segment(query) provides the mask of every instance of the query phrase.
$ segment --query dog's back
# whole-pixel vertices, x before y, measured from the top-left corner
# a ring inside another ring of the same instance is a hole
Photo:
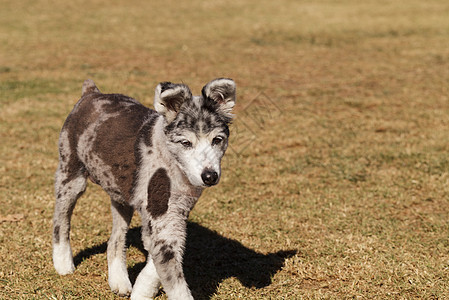
[[[119,94],[102,94],[90,79],[83,84],[83,95],[70,114],[65,123],[61,132],[59,148],[61,160],[67,160],[66,172],[60,169],[59,176],[66,178],[74,177],[82,173],[88,176],[93,182],[102,186],[114,200],[121,202],[130,200],[137,163],[135,150],[139,132],[143,126],[147,125],[144,132],[149,135],[151,129],[148,125],[153,124],[158,115],[156,112],[142,105],[137,101],[129,97]]]

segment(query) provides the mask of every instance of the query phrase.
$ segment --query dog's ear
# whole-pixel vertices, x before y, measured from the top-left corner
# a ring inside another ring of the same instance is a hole
[[[188,86],[181,84],[176,84],[169,82],[161,82],[156,88],[155,93],[154,106],[156,111],[163,115],[166,119],[168,123],[174,120],[182,104],[187,100],[192,99],[192,94]]]
[[[202,92],[203,97],[210,99],[217,103],[219,106],[219,110],[224,116],[228,118],[232,118],[233,116],[231,112],[235,104],[236,98],[236,86],[235,82],[231,79],[225,78],[219,78],[213,80],[203,87]]]

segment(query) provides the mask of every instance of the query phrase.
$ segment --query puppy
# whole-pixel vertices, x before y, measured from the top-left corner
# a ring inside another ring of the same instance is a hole
[[[184,277],[182,265],[186,234],[186,221],[191,210],[200,196],[204,188],[215,185],[219,182],[221,174],[221,161],[228,145],[230,123],[233,116],[231,112],[236,100],[236,87],[233,80],[219,77],[205,85],[200,96],[193,96],[188,86],[166,82],[160,83],[155,89],[154,110],[147,108],[134,99],[120,94],[102,94],[91,79],[83,83],[82,96],[64,123],[59,140],[59,163],[55,178],[56,203],[53,221],[53,260],[55,268],[60,275],[70,274],[75,270],[70,243],[70,228],[71,216],[77,200],[85,191],[88,178],[103,188],[110,195],[113,224],[107,250],[109,283],[111,289],[120,295],[131,295],[131,299],[150,299],[156,295],[161,283],[169,299],[193,299]],[[133,288],[130,282],[127,271],[125,242],[128,228],[135,209],[140,213],[142,221],[142,240],[148,256],[146,265],[137,278]]]

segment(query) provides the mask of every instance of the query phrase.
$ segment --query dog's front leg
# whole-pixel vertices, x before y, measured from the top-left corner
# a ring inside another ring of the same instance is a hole
[[[152,229],[151,220],[149,214],[145,213],[141,214],[142,220],[142,238],[145,250],[149,252],[146,265],[140,272],[133,287],[131,296],[131,300],[142,300],[153,299],[158,293],[161,282],[152,258],[151,251],[151,244]]]
[[[160,281],[170,300],[179,299],[193,299],[190,291],[185,280],[182,265],[186,234],[186,212],[176,213],[172,211],[160,216],[149,222],[143,222],[145,227],[142,233],[145,247],[149,252],[147,264],[138,277],[134,286],[131,299],[135,300],[140,299],[150,299],[157,294]]]
[[[175,215],[177,216],[168,216],[162,221],[165,221],[158,235],[157,233],[153,238],[154,245],[152,251],[152,255],[155,266],[163,287],[169,299],[193,299],[185,279],[182,265],[186,234],[186,220],[181,216]]]

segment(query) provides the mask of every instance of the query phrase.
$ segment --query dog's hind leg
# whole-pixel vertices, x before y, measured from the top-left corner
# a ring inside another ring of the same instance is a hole
[[[112,233],[108,243],[107,255],[108,263],[108,281],[112,291],[120,295],[126,295],[131,294],[132,286],[128,276],[126,261],[126,236],[134,211],[132,207],[126,204],[122,204],[115,201],[111,201],[111,207],[113,220]]]
[[[53,262],[56,270],[60,275],[65,275],[73,272],[75,268],[74,265],[72,252],[70,244],[70,228],[71,218],[77,199],[82,195],[86,188],[86,175],[84,171],[84,167],[79,161],[74,162],[75,158],[61,154],[58,169],[55,176],[55,191],[56,199],[53,223]]]

